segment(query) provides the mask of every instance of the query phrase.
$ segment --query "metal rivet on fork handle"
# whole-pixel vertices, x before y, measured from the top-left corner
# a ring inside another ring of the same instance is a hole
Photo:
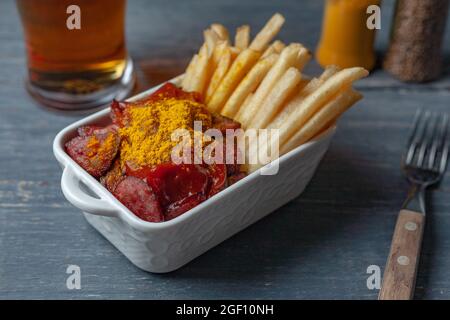
[[[414,222],[409,221],[409,223],[408,221],[405,225],[405,229],[409,231],[413,231],[417,230],[417,224]]]
[[[397,261],[399,264],[404,266],[409,265],[410,261],[410,259],[406,256],[399,256],[397,260]]]

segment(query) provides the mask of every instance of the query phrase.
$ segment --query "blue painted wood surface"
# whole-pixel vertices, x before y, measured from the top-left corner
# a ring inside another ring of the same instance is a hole
[[[61,172],[52,154],[51,143],[57,131],[83,116],[52,113],[37,107],[22,87],[25,68],[24,48],[19,20],[13,0],[0,1],[0,298],[58,298],[132,298],[153,299],[180,298],[205,299],[210,298],[375,299],[379,291],[367,289],[367,266],[376,264],[383,269],[388,252],[397,213],[405,195],[407,185],[399,169],[400,157],[414,112],[418,107],[450,112],[449,26],[445,38],[447,62],[445,75],[438,81],[423,85],[408,85],[398,82],[380,70],[357,85],[366,98],[340,120],[338,132],[313,181],[299,198],[175,272],[163,275],[149,274],[136,268],[93,229],[85,221],[80,212],[65,200],[60,189]],[[201,42],[201,31],[211,22],[221,22],[231,28],[248,22],[256,31],[273,12],[279,11],[286,16],[287,22],[280,36],[282,40],[302,42],[311,49],[315,49],[320,33],[322,1],[313,0],[269,1],[248,0],[160,1],[130,0],[128,4],[127,33],[129,50],[138,65],[139,91],[179,74]],[[447,173],[443,183],[429,196],[431,212],[428,218],[415,298],[435,299],[450,298],[450,174]],[[384,1],[382,28],[377,40],[377,47],[380,52],[385,49],[388,38],[393,1]],[[66,269],[71,263],[81,267],[81,290],[67,290],[66,285]],[[319,72],[318,66],[312,63],[307,72],[314,74]]]

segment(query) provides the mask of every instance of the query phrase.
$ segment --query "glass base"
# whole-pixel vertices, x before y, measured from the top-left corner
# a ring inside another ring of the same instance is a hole
[[[122,100],[126,98],[130,93],[132,91],[136,81],[135,72],[133,62],[129,57],[128,59],[122,77],[114,84],[104,89],[88,94],[73,94],[61,92],[54,92],[42,89],[34,85],[27,78],[26,83],[26,88],[30,95],[38,102],[46,107],[69,111],[82,110],[90,109],[109,104],[113,99]]]

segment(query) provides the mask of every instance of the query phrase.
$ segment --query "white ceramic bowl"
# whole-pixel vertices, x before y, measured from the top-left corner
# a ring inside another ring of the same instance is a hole
[[[335,127],[329,129],[314,140],[303,145],[282,156],[279,161],[279,172],[275,175],[261,175],[260,170],[256,171],[187,212],[170,221],[158,223],[147,222],[138,218],[123,205],[104,187],[68,156],[63,147],[66,142],[77,135],[77,128],[84,125],[110,123],[109,114],[110,109],[107,108],[70,125],[56,135],[53,145],[54,155],[63,168],[61,188],[67,200],[80,209],[89,223],[104,236],[137,267],[150,272],[163,273],[175,270],[240,231],[257,221],[301,194],[312,177],[321,159],[328,148],[331,139],[335,131]],[[148,95],[155,91],[158,86],[129,99],[135,100]]]

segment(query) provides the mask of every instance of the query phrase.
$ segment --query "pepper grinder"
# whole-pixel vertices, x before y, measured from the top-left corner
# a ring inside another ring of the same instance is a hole
[[[448,11],[449,0],[398,0],[394,20],[389,48],[385,57],[383,65],[384,69],[402,81],[413,82],[424,82],[436,79],[442,73],[442,45]]]

